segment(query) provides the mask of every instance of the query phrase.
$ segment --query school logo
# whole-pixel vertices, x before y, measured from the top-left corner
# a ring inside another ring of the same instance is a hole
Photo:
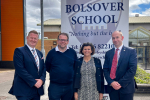
[[[66,12],[64,12],[68,14],[68,18],[72,31],[69,32],[69,35],[74,36],[78,39],[81,44],[86,43],[84,42],[88,42],[93,43],[97,52],[99,49],[108,49],[108,47],[104,48],[104,46],[111,38],[111,34],[117,29],[121,16],[122,11],[124,11],[123,0],[83,0],[66,0],[66,9],[65,7]]]

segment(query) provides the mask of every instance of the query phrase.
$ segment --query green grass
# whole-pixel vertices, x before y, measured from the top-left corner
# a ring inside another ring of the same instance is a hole
[[[137,67],[136,76],[135,74],[135,79],[138,84],[150,84],[150,74],[148,73],[144,70],[139,67]]]

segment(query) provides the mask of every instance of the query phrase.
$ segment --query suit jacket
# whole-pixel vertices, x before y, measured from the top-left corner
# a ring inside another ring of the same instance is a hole
[[[13,61],[15,68],[15,72],[13,84],[9,92],[11,94],[18,96],[28,96],[33,95],[39,93],[39,95],[43,95],[44,93],[43,85],[38,89],[34,86],[37,81],[34,79],[40,79],[44,82],[43,83],[45,82],[46,72],[46,68],[44,64],[43,54],[38,50],[36,49],[37,54],[39,58],[39,72],[35,61],[35,60],[31,52],[27,46],[25,45],[24,47],[16,48],[14,52]]]
[[[98,89],[99,93],[104,93],[104,79],[103,72],[101,64],[101,61],[99,59],[95,58],[94,57],[94,61],[96,69],[96,74],[95,74],[97,86],[97,91]],[[74,92],[77,92],[77,89],[81,88],[80,87],[81,79],[81,75],[80,71],[82,64],[83,60],[83,56],[82,58],[79,58],[75,63],[75,67],[74,82]]]
[[[137,63],[137,57],[136,50],[128,47],[123,46],[121,51],[120,54],[120,55],[117,67],[116,74],[116,78],[113,80],[110,78],[110,74],[112,63],[113,57],[115,52],[115,48],[112,49],[106,52],[105,57],[104,65],[103,67],[104,75],[108,84],[108,92],[112,92],[111,91],[113,88],[109,85],[114,81],[120,82],[118,83],[122,86],[121,89],[119,89],[120,92],[124,94],[130,93],[134,93],[135,91],[135,86],[136,84],[134,78],[135,73],[136,75]]]

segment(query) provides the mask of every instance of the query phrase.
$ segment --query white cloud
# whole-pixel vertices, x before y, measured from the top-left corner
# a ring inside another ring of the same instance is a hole
[[[37,30],[39,33],[41,30],[40,26],[37,26],[38,23],[41,23],[41,15],[40,0],[26,0],[26,10],[27,26],[27,32],[29,32],[31,30]],[[52,18],[60,18],[61,16],[61,11],[60,7],[61,3],[61,0],[43,0],[43,6],[44,20],[46,20]]]
[[[26,12],[27,22],[27,32],[29,32],[31,30],[37,30],[39,33],[41,29],[40,26],[37,26],[38,23],[41,23],[41,17],[40,4],[40,0],[26,0],[26,8],[27,14]],[[61,17],[61,0],[43,0],[44,14],[44,21],[48,19],[62,18]],[[150,9],[145,9],[145,10],[143,13],[142,10],[139,6],[141,4],[150,4],[150,0],[129,0],[129,16],[135,16],[135,14],[139,13],[140,16],[150,16]],[[132,12],[136,10],[138,12]]]
[[[146,16],[150,16],[150,8],[145,11],[141,13]]]
[[[141,4],[149,4],[150,2],[150,0],[129,0],[129,16],[136,16],[134,15],[138,13],[140,16],[144,16],[146,15],[142,14],[142,11],[140,7],[138,6]],[[135,10],[137,10],[137,13],[134,12],[133,14],[134,9]]]
[[[145,4],[149,4],[150,2],[150,0],[129,0],[129,7],[136,5]]]

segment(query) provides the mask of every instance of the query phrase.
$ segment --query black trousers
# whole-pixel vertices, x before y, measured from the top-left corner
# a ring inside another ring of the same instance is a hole
[[[48,92],[49,100],[61,100],[59,99],[64,100],[71,100],[73,95],[73,84],[72,83],[70,84],[66,84],[65,85],[63,84],[52,83],[51,81],[49,88],[48,87]]]
[[[17,100],[40,100],[40,95],[38,94],[34,94],[36,95],[28,96],[16,96]]]
[[[120,93],[118,90],[114,90],[109,93],[110,100],[133,100],[133,93],[125,94]]]

